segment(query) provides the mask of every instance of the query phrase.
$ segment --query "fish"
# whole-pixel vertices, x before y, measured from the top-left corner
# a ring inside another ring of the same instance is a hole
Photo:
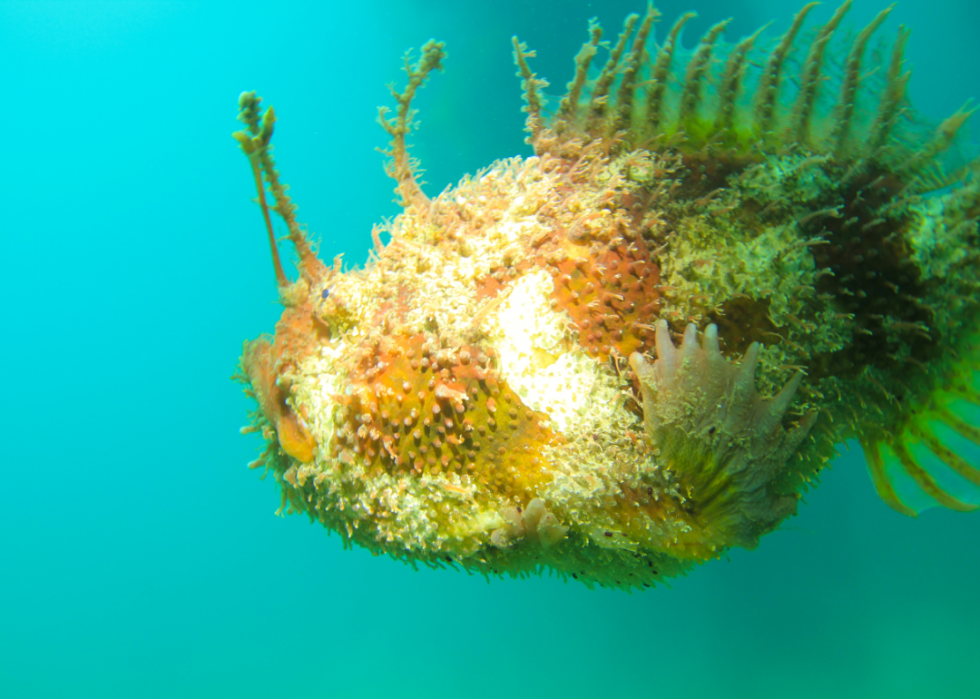
[[[533,155],[499,160],[433,198],[422,190],[406,141],[413,128],[413,99],[446,59],[445,44],[431,39],[407,67],[408,82],[378,119],[390,138],[387,169],[403,212],[371,231],[375,249],[363,269],[345,269],[339,256],[327,265],[296,214],[270,150],[277,115],[255,92],[241,93],[237,139],[252,168],[283,311],[273,333],[245,343],[237,376],[257,406],[246,432],[260,432],[266,446],[251,466],[273,474],[281,494],[281,513],[302,513],[355,545],[411,563],[513,578],[546,572],[593,587],[648,589],[737,547],[751,549],[790,518],[845,442],[859,442],[873,483],[884,504],[911,517],[932,506],[968,512],[980,507],[980,280],[980,161],[962,156],[958,135],[972,112],[967,106],[936,126],[917,116],[908,101],[904,52],[910,30],[901,26],[882,55],[867,50],[888,19],[889,7],[852,38],[840,31],[850,0],[821,26],[803,31],[815,2],[803,6],[784,35],[765,40],[762,29],[733,45],[722,40],[728,21],[709,27],[691,51],[679,39],[695,14],[681,15],[657,43],[658,9],[630,15],[615,40],[605,44],[601,26],[591,21],[565,94],[550,106],[526,45],[513,38]],[[281,218],[296,256],[298,279],[287,278],[271,213]]]

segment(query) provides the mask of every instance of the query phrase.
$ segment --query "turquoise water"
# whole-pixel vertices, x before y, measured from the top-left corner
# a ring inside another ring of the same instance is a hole
[[[271,330],[280,308],[247,162],[231,138],[239,91],[256,88],[278,110],[277,158],[304,220],[322,239],[322,255],[364,262],[373,223],[398,212],[376,148],[387,140],[374,119],[404,50],[434,37],[448,41],[449,61],[419,98],[421,128],[413,142],[433,192],[499,157],[527,153],[509,41],[514,32],[541,54],[534,67],[561,92],[590,16],[598,15],[610,33],[642,2],[366,2],[356,3],[41,2],[0,2],[0,92],[4,100],[3,237],[4,480],[0,503],[0,697],[679,697],[909,697],[978,695],[980,516],[932,510],[911,521],[878,501],[859,455],[851,453],[836,461],[796,517],[750,552],[737,550],[664,588],[631,595],[542,580],[486,580],[448,571],[420,571],[355,550],[299,517],[277,519],[278,493],[244,466],[257,455],[258,439],[237,434],[251,405],[230,378],[243,340]],[[974,41],[980,13],[969,0],[907,0],[885,26],[911,25],[912,98],[920,110],[939,120],[980,92],[980,47]],[[691,36],[731,13],[730,40],[778,17],[772,36],[784,30],[797,2],[659,2],[668,21],[689,8],[701,12]],[[853,10],[852,25],[864,24],[885,4],[864,0]]]

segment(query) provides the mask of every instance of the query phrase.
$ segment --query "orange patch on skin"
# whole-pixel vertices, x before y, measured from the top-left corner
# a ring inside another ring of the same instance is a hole
[[[248,343],[243,354],[243,366],[250,382],[262,414],[275,427],[281,449],[288,455],[304,463],[313,461],[316,443],[303,423],[291,410],[285,401],[289,391],[280,386],[279,377],[286,368],[297,363],[314,351],[319,344],[321,331],[314,321],[312,306],[308,299],[298,305],[286,308],[276,327],[276,335],[272,342],[264,338]]]
[[[477,300],[491,299],[495,299],[504,287],[503,284],[492,276],[488,275],[481,278],[477,281]]]
[[[628,357],[633,351],[644,352],[653,346],[653,333],[650,329],[658,318],[660,269],[648,260],[649,255],[643,242],[637,238],[629,246],[622,244],[568,258],[558,263],[554,281],[553,298],[572,318],[579,333],[580,344],[591,355],[607,361],[613,348],[623,357]]]
[[[250,383],[260,410],[268,421],[274,423],[278,420],[280,399],[279,390],[275,383],[274,360],[272,353],[272,345],[266,338],[262,337],[254,341],[247,342],[244,349],[242,359],[242,366]]]
[[[290,411],[283,413],[276,425],[280,446],[285,453],[303,463],[313,462],[316,443],[304,424]]]
[[[308,296],[301,303],[285,308],[282,315],[275,328],[275,337],[272,350],[276,363],[275,369],[277,374],[282,374],[287,367],[296,365],[316,350],[327,335],[327,331],[323,323],[316,320],[313,303]]]
[[[469,475],[486,491],[496,491],[523,499],[548,478],[538,453],[541,447],[560,438],[542,423],[547,417],[528,409],[497,375],[490,358],[479,348],[467,345],[449,350],[428,348],[424,334],[407,337],[392,336],[371,349],[366,346],[350,373],[351,385],[339,398],[343,411],[343,427],[333,445],[333,457],[347,463],[356,453],[375,469],[433,475],[452,472]]]

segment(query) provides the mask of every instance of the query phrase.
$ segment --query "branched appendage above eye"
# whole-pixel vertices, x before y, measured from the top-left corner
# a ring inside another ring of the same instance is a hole
[[[677,477],[698,521],[702,524],[713,546],[755,548],[760,536],[773,530],[784,518],[796,512],[797,495],[775,493],[771,485],[815,423],[816,413],[808,414],[787,432],[781,424],[803,377],[799,373],[772,399],[763,399],[756,390],[754,376],[759,354],[758,342],[751,345],[739,365],[729,361],[720,352],[716,325],[708,326],[699,347],[696,326],[688,324],[680,348],[673,347],[666,321],[659,321],[656,330],[656,361],[651,365],[638,353],[631,354],[630,363],[638,378],[642,394],[646,432],[659,454],[658,462]]]

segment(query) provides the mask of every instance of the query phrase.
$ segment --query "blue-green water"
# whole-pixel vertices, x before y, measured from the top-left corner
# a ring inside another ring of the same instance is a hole
[[[0,697],[677,697],[963,697],[980,695],[976,663],[980,646],[980,516],[933,510],[912,521],[881,504],[856,453],[838,459],[795,517],[752,552],[738,550],[665,588],[630,595],[540,579],[487,581],[448,571],[421,571],[359,551],[343,551],[340,539],[298,517],[277,519],[278,494],[244,465],[257,455],[258,439],[237,434],[250,404],[230,377],[243,340],[271,330],[278,315],[275,285],[248,164],[231,138],[239,91],[256,88],[278,110],[277,160],[326,258],[343,251],[351,264],[365,261],[371,224],[398,212],[376,148],[387,140],[373,119],[406,49],[433,37],[447,40],[450,58],[418,100],[421,124],[414,147],[433,192],[499,157],[527,153],[509,40],[516,33],[541,54],[534,67],[561,93],[589,18],[597,14],[610,32],[643,3],[562,1],[294,3],[290,2],[31,2],[0,2],[0,94],[3,98],[2,230],[4,479],[0,497]],[[969,0],[906,0],[885,26],[911,25],[912,98],[920,110],[938,121],[980,92],[979,9]],[[734,40],[773,18],[772,37],[784,30],[798,2],[658,2],[668,21],[689,8],[701,12],[690,38],[724,16],[735,15],[726,37]],[[851,14],[852,27],[866,23],[884,3],[862,0]]]

